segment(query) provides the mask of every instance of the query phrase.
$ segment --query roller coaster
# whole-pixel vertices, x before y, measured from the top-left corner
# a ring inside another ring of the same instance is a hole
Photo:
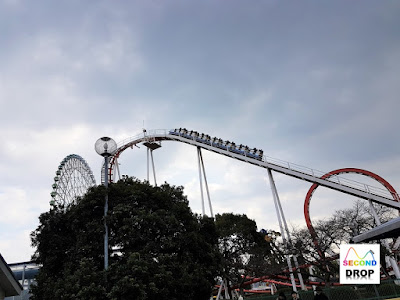
[[[149,158],[151,158],[155,185],[156,179],[152,151],[161,147],[161,141],[173,141],[188,144],[197,148],[199,165],[199,178],[201,191],[203,214],[205,213],[202,178],[205,182],[210,208],[211,216],[213,216],[204,165],[201,152],[202,149],[232,158],[267,170],[270,182],[275,207],[284,244],[287,246],[292,242],[273,176],[272,171],[310,182],[312,186],[306,196],[304,207],[304,214],[307,225],[314,239],[314,243],[318,250],[318,244],[309,213],[310,204],[312,195],[318,186],[321,186],[347,194],[369,201],[376,223],[381,223],[371,202],[400,210],[400,197],[394,188],[380,176],[368,171],[356,168],[344,168],[325,173],[306,167],[269,157],[264,155],[261,149],[253,148],[206,134],[184,128],[166,130],[144,130],[139,134],[119,142],[107,168],[103,164],[102,173],[102,183],[107,175],[109,182],[116,180],[116,173],[120,174],[119,169],[118,158],[125,150],[141,144],[147,147],[148,153],[148,175],[149,179]],[[294,278],[295,273],[300,267],[295,256],[291,257],[287,256],[288,269],[290,284],[295,291],[299,287],[306,289],[300,271],[297,275],[299,279]],[[355,181],[341,176],[348,173],[361,175],[377,181],[383,188]],[[397,262],[391,260],[391,268],[396,272],[396,277],[400,278],[400,274]],[[320,252],[321,259],[330,259],[324,257]],[[220,287],[225,286],[222,281]],[[295,264],[292,268],[292,259]]]
[[[118,160],[124,151],[140,144],[147,147],[147,177],[149,181],[149,165],[151,160],[153,169],[154,181],[156,186],[156,175],[153,157],[153,151],[161,147],[161,143],[165,141],[178,142],[188,144],[197,148],[202,206],[202,213],[206,215],[203,194],[203,185],[206,188],[211,216],[213,215],[211,202],[201,149],[216,153],[249,164],[266,169],[268,174],[276,212],[284,244],[287,245],[291,243],[289,231],[273,176],[272,171],[312,183],[312,186],[306,196],[304,207],[304,214],[307,225],[314,238],[315,247],[319,247],[316,239],[309,212],[310,203],[312,195],[318,186],[321,186],[370,201],[371,210],[375,210],[371,202],[400,210],[400,198],[397,192],[389,183],[379,176],[371,172],[355,168],[347,168],[335,170],[327,173],[285,161],[266,156],[263,150],[215,137],[184,128],[178,128],[169,130],[144,130],[139,134],[118,142],[117,148],[111,155],[108,166],[103,164],[101,172],[101,180],[103,184],[107,175],[108,183],[121,179]],[[296,291],[298,287],[305,290],[305,285],[299,271],[297,280],[294,275],[304,265],[300,267],[295,257],[286,256],[288,267],[286,276],[254,278],[248,280],[248,284],[256,283],[261,281],[273,284],[289,285]],[[383,188],[351,180],[340,175],[348,173],[357,174],[371,178],[380,184]],[[392,263],[392,268],[396,270],[396,277],[400,278],[397,262]],[[219,294],[227,287],[225,283],[221,281]],[[56,175],[60,176],[60,167]],[[312,281],[307,284],[318,284]],[[381,224],[379,220],[375,220],[377,224]],[[51,197],[55,197],[54,190]],[[92,176],[89,168],[88,174]]]
[[[334,174],[330,177],[324,176],[326,173],[296,164],[263,155],[263,151],[255,148],[251,149],[247,146],[241,145],[237,146],[234,142],[227,141],[201,133],[180,128],[181,129],[163,130],[145,130],[140,134],[122,141],[118,143],[118,148],[113,154],[107,172],[109,178],[109,182],[116,180],[116,175],[119,171],[117,162],[120,155],[127,149],[142,143],[151,150],[158,149],[161,145],[156,143],[163,141],[174,141],[189,144],[198,148],[214,152],[237,160],[303,180],[364,199],[370,200],[377,203],[397,209],[400,209],[399,196],[394,189],[381,188],[340,177],[339,174]],[[343,173],[357,171],[360,169],[343,169]],[[102,175],[102,182],[104,182],[104,166],[103,164]]]

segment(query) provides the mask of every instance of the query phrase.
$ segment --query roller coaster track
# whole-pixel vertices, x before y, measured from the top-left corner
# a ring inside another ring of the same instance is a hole
[[[138,135],[119,142],[116,150],[110,160],[110,165],[108,171],[109,180],[112,182],[115,174],[115,167],[118,158],[122,152],[128,148],[132,148],[142,143],[158,143],[162,141],[172,141],[181,142],[226,156],[250,164],[313,183],[338,191],[357,197],[370,200],[376,203],[391,207],[396,209],[400,209],[399,194],[387,190],[344,178],[339,176],[334,176],[327,178],[322,177],[326,172],[317,171],[313,169],[288,162],[261,155],[255,155],[255,150],[253,153],[246,151],[238,151],[236,147],[230,147],[226,141],[225,146],[214,142],[207,138],[200,138],[200,135],[175,129],[176,130],[148,130]],[[104,182],[104,166],[103,164],[102,177],[102,182]]]

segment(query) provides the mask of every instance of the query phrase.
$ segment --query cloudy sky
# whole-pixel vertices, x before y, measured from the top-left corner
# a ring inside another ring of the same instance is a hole
[[[183,127],[262,149],[266,155],[325,171],[346,167],[363,168],[379,174],[400,190],[400,144],[398,132],[400,83],[400,3],[396,1],[231,1],[158,1],[46,1],[0,0],[0,69],[1,139],[4,147],[0,147],[0,252],[9,263],[31,260],[30,234],[38,225],[38,216],[49,209],[51,187],[59,162],[69,154],[76,153],[85,158],[99,183],[101,159],[94,151],[94,143],[100,136],[111,136],[117,141],[140,133],[143,129],[166,129]],[[244,213],[257,221],[259,228],[278,228],[266,170],[203,151],[214,211]],[[184,186],[193,210],[201,213],[196,147],[166,141],[154,153],[158,181]],[[310,183],[276,174],[275,179],[286,217],[293,226],[305,226],[302,206]],[[355,200],[346,195],[320,189],[314,195],[311,211],[312,218],[323,218]],[[120,161],[122,173],[144,179],[146,175],[145,148],[124,151]]]

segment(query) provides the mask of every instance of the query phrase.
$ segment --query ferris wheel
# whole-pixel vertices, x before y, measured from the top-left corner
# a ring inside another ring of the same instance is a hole
[[[56,172],[56,177],[54,177],[54,182],[52,186],[53,190],[51,193],[52,200],[50,202],[51,205],[61,205],[66,206],[75,202],[76,198],[85,194],[89,188],[96,184],[94,176],[87,162],[80,156],[76,154],[70,154],[62,160]]]

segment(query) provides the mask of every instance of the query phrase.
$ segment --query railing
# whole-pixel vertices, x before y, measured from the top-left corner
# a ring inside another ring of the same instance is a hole
[[[349,187],[366,192],[366,193],[380,196],[388,198],[393,198],[393,195],[389,191],[384,188],[382,188],[363,183],[343,177],[343,176],[334,175],[324,180],[336,183],[340,185]],[[269,163],[280,166],[287,169],[303,173],[304,174],[311,175],[312,177],[319,178],[328,173],[300,165],[267,156],[263,156],[263,161]]]
[[[167,135],[168,130],[164,129],[158,129],[154,130],[147,130],[141,133],[131,137],[125,139],[117,143],[117,149],[124,146],[124,145],[128,144],[137,140],[145,139],[146,137],[149,138],[156,136],[162,136],[166,137]]]

